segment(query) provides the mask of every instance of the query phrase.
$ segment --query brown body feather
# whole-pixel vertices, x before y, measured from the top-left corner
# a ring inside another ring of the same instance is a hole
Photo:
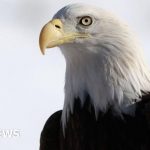
[[[90,100],[88,97],[86,102],[82,108],[77,98],[74,108],[74,113],[70,115],[65,131],[65,137],[64,137],[61,125],[61,117],[62,111],[59,111],[53,114],[47,121],[45,125],[41,134],[40,145],[40,150],[150,150],[150,94],[142,97],[142,101],[137,103],[136,104],[136,111],[135,116],[123,115],[123,119],[118,116],[114,116],[112,112],[111,108],[105,113],[99,113],[98,119],[96,119],[93,107],[90,104]]]

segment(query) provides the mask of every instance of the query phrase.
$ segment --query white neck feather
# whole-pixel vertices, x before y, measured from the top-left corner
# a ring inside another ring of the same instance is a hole
[[[113,41],[105,44],[105,43],[99,40],[100,46],[94,47],[89,45],[75,44],[68,44],[65,46],[60,47],[65,57],[66,61],[66,74],[65,95],[65,99],[63,112],[62,117],[62,121],[64,128],[68,117],[69,117],[69,113],[73,113],[73,109],[74,103],[75,98],[80,98],[82,104],[84,104],[85,98],[85,93],[87,92],[91,98],[91,102],[94,107],[96,116],[99,111],[106,112],[109,105],[113,106],[114,110],[119,113],[126,111],[127,106],[133,104],[135,100],[140,100],[140,96],[142,95],[141,91],[146,92],[150,90],[150,74],[147,66],[143,58],[143,55],[140,48],[135,45],[132,40],[131,44],[127,40],[128,44],[124,43],[118,43],[117,47],[113,43]],[[94,52],[89,50],[94,49]],[[130,114],[130,111],[125,112]]]

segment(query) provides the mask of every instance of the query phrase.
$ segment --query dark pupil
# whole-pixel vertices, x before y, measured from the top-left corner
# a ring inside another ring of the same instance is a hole
[[[88,21],[88,19],[85,19],[86,24]]]

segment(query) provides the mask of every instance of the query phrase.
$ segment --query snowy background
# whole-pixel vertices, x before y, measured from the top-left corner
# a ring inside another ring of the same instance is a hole
[[[64,95],[63,90],[64,83],[65,63],[64,59],[59,49],[55,48],[46,52],[46,56],[41,55],[38,44],[39,33],[43,25],[50,20],[54,13],[67,4],[78,2],[87,2],[82,0],[37,0],[0,0],[0,150],[39,150],[39,143],[40,133],[48,117],[54,112],[62,108]],[[137,34],[144,48],[147,59],[150,65],[150,52],[149,48],[150,40],[150,1],[148,0],[95,0],[88,0],[88,3],[110,10],[114,12],[126,21]],[[11,137],[5,137],[1,134],[3,130],[15,130],[19,131],[19,136]]]

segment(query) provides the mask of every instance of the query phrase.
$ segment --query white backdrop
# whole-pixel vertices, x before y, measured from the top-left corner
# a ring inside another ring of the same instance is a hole
[[[56,48],[47,51],[46,56],[41,55],[38,45],[38,41],[39,33],[43,25],[50,20],[54,13],[66,4],[78,2],[87,2],[83,0],[56,0],[52,1],[48,0],[0,0],[0,150],[37,150],[39,147],[39,143],[40,133],[47,118],[54,112],[60,109],[62,109],[64,96],[63,89],[64,84],[65,62],[61,52]],[[150,29],[150,0],[144,0],[138,1],[136,0],[88,0],[89,3],[112,11],[124,19],[138,35],[145,51],[146,57],[150,64],[150,53],[149,49]],[[4,136],[2,131],[6,131],[7,130],[15,130],[19,131],[19,136],[13,137]]]

